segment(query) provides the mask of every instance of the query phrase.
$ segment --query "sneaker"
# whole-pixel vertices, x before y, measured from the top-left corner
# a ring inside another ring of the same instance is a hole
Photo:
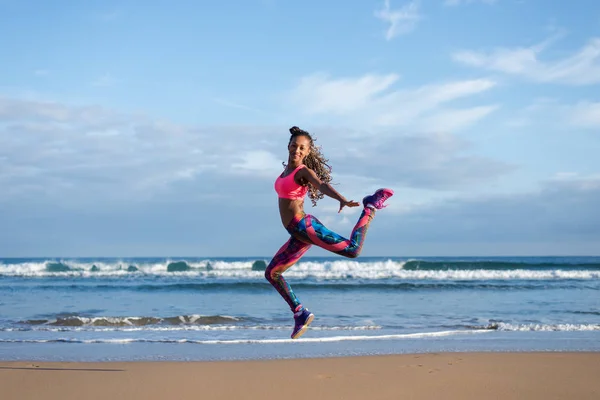
[[[373,194],[367,196],[363,198],[363,207],[369,207],[377,209],[382,209],[388,206],[383,203],[394,194],[393,190],[388,188],[383,188],[378,190]]]
[[[306,309],[304,308],[296,313],[294,313],[295,325],[293,332],[291,336],[292,339],[296,339],[303,335],[306,331],[309,324],[314,320],[314,315]]]

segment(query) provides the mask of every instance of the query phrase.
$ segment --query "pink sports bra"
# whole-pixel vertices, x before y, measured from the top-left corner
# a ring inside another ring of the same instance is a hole
[[[276,180],[274,186],[275,190],[280,198],[292,199],[293,200],[303,199],[306,194],[308,190],[308,186],[299,185],[295,182],[294,177],[298,170],[305,166],[302,164],[295,169],[285,177],[279,176]]]

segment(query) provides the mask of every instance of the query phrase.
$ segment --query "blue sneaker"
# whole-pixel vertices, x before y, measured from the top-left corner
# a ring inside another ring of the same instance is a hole
[[[388,206],[383,203],[394,194],[393,190],[388,188],[383,188],[377,190],[374,194],[363,197],[363,207],[370,207],[376,209],[382,209]]]
[[[291,336],[292,339],[296,339],[303,335],[306,331],[309,325],[314,319],[314,315],[309,311],[305,308],[302,309],[294,314],[295,326],[293,332]]]

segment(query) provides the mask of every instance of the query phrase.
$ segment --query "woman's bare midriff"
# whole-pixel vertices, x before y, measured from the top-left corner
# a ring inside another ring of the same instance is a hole
[[[279,198],[279,209],[282,223],[285,228],[292,220],[295,215],[304,213],[303,206],[305,200],[292,200],[283,198]]]

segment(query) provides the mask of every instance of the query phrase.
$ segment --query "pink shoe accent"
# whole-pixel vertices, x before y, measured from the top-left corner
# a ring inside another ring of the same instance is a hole
[[[370,207],[376,209],[382,209],[388,206],[384,204],[386,200],[393,196],[394,192],[392,189],[386,188],[379,189],[372,195],[367,196],[363,198],[363,207]]]

